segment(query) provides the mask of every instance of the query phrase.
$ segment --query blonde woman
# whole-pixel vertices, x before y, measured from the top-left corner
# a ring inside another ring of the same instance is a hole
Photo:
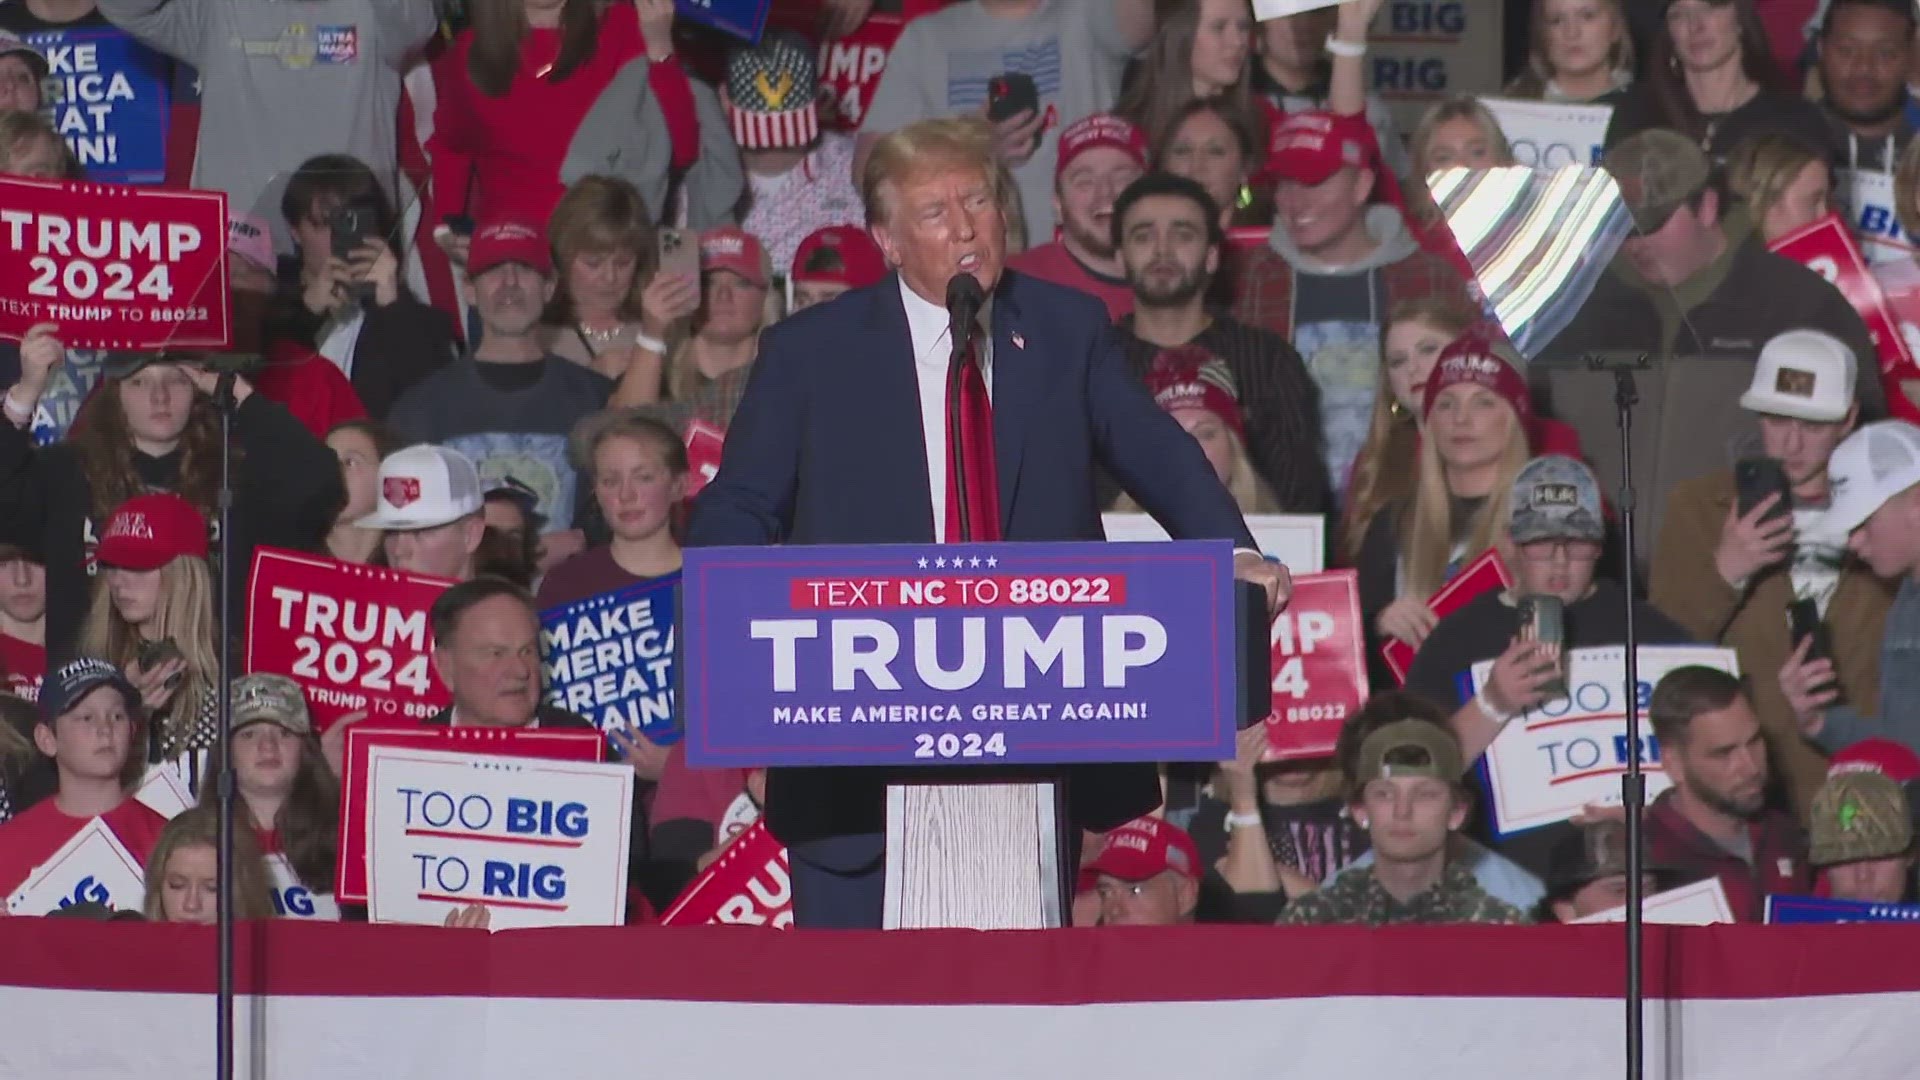
[[[49,763],[32,743],[32,732],[37,722],[37,711],[34,703],[13,694],[0,694],[0,825],[51,792],[54,782],[53,772]]]
[[[1750,217],[1768,243],[1821,218],[1832,209],[1832,170],[1826,158],[1797,139],[1779,135],[1763,135],[1744,141],[1732,152],[1727,169],[1728,189],[1743,201]]]
[[[1280,505],[1268,484],[1254,470],[1245,447],[1245,436],[1237,386],[1226,363],[1197,346],[1163,349],[1155,358],[1145,381],[1157,404],[1170,414],[1199,444],[1214,472],[1232,495],[1242,514],[1279,513]],[[1140,508],[1132,499],[1123,496],[1115,506],[1117,511],[1138,512]]]
[[[114,511],[96,553],[101,577],[80,636],[81,653],[102,658],[125,670],[157,735],[144,750],[149,764],[165,764],[195,793],[208,773],[206,757],[217,745],[216,698],[218,663],[208,539],[204,520],[189,501],[170,492],[131,498]]]
[[[589,367],[619,384],[614,394],[640,404],[658,400],[665,352],[699,302],[699,281],[690,274],[657,274],[657,235],[641,193],[624,179],[589,175],[571,186],[556,207],[547,227],[559,283],[548,311],[548,349],[554,354]]]
[[[1378,512],[1363,539],[1357,563],[1363,616],[1379,640],[1398,639],[1417,650],[1438,620],[1426,601],[1459,567],[1489,547],[1507,548],[1504,530],[1514,477],[1529,458],[1528,422],[1533,412],[1524,377],[1495,350],[1489,336],[1475,330],[1453,341],[1440,355],[1423,393],[1424,435],[1418,452],[1412,495]]]
[[[187,809],[166,823],[146,867],[144,913],[149,921],[213,925],[219,918],[217,843],[219,821],[217,809],[209,805]],[[251,829],[234,829],[234,856],[235,918],[243,921],[274,918],[271,882]]]
[[[1531,42],[1526,68],[1504,91],[1511,96],[1581,104],[1615,104],[1633,82],[1635,58],[1631,34],[1619,0],[1534,0],[1530,22]]]

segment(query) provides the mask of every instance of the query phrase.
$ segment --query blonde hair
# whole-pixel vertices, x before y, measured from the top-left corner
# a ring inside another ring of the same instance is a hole
[[[0,694],[0,769],[17,772],[40,760],[42,756],[28,733],[37,722],[38,712],[34,703],[13,694]]]
[[[635,255],[635,275],[631,289],[622,304],[621,318],[630,320],[640,318],[640,297],[652,277],[657,259],[656,232],[643,196],[630,182],[616,177],[590,175],[582,178],[565,192],[549,218],[548,233],[559,281],[552,307],[555,322],[574,318],[573,305],[566,288],[567,268],[575,258],[584,254],[611,254],[630,250]]]
[[[1354,461],[1341,528],[1341,555],[1349,566],[1356,561],[1372,519],[1384,508],[1412,495],[1419,435],[1419,416],[1399,408],[1391,390],[1386,359],[1388,333],[1400,323],[1418,323],[1442,331],[1451,341],[1477,322],[1481,314],[1461,299],[1443,295],[1402,300],[1393,304],[1380,327],[1378,377],[1367,437]]]
[[[182,679],[163,714],[149,719],[161,726],[162,754],[170,757],[194,748],[188,744],[201,705],[215,691],[218,669],[218,639],[214,619],[212,573],[205,559],[192,556],[177,556],[160,569],[160,601],[151,631],[154,640],[172,638],[186,661]],[[125,670],[137,657],[142,638],[139,628],[126,621],[114,606],[105,580],[96,580],[90,611],[80,634],[79,654],[99,657]]]
[[[1415,166],[1416,178],[1424,183],[1426,172],[1425,159],[1435,133],[1440,125],[1456,120],[1466,120],[1474,124],[1497,149],[1498,164],[1509,165],[1514,163],[1509,142],[1494,115],[1477,97],[1459,93],[1435,103],[1423,114],[1409,139],[1410,154]]]
[[[40,113],[23,111],[0,111],[0,174],[15,173],[18,152],[30,149],[34,143],[43,142],[54,147],[62,161],[63,174],[70,179],[80,178],[83,173],[71,149],[50,121]]]
[[[691,331],[676,341],[670,341],[664,368],[666,396],[675,402],[684,402],[711,383],[699,370],[692,356],[693,347],[702,330],[704,321],[700,313],[696,313]],[[755,346],[757,358],[757,336],[782,316],[780,290],[769,287],[763,290],[763,302]],[[770,255],[762,244],[760,250],[760,264],[763,278],[770,283],[774,280]],[[703,304],[708,277],[714,273],[731,272],[726,270],[703,270],[700,276]]]
[[[200,806],[185,810],[169,821],[162,831],[146,864],[143,912],[149,921],[165,921],[163,893],[168,862],[175,853],[186,848],[204,846],[217,849],[219,819],[216,807]],[[270,878],[252,829],[239,824],[234,830],[234,917],[241,920],[274,918],[275,914]]]
[[[1232,462],[1224,485],[1243,515],[1280,513],[1283,509],[1270,486],[1253,467],[1241,437],[1231,428],[1223,424],[1223,430],[1232,448]],[[1115,512],[1134,513],[1143,512],[1143,508],[1129,495],[1123,493],[1111,508]]]
[[[1412,503],[1407,512],[1401,538],[1402,577],[1399,595],[1426,597],[1445,583],[1447,568],[1455,547],[1456,528],[1452,516],[1452,497],[1434,439],[1422,442],[1418,455],[1416,486]],[[1512,558],[1506,530],[1514,478],[1531,457],[1527,432],[1519,416],[1509,407],[1507,436],[1500,457],[1498,475],[1489,496],[1467,525],[1464,548],[1469,558],[1490,547],[1498,547],[1505,557]]]
[[[1541,97],[1556,76],[1549,58],[1546,6],[1549,0],[1533,0],[1530,22],[1530,47],[1526,68],[1505,88],[1505,92],[1513,96]],[[1613,73],[1630,77],[1635,70],[1635,52],[1627,18],[1621,0],[1600,0],[1601,5],[1609,10],[1614,20],[1614,37],[1609,47],[1609,67]]]
[[[1745,202],[1756,226],[1780,199],[1808,164],[1818,162],[1825,165],[1824,156],[1816,153],[1794,138],[1778,135],[1761,135],[1744,140],[1735,148],[1728,161],[1726,176],[1728,190]]]
[[[868,222],[885,224],[888,220],[888,196],[891,189],[917,176],[958,167],[977,170],[992,186],[995,200],[1002,205],[1007,197],[1001,171],[993,153],[992,129],[985,120],[975,117],[949,116],[918,121],[884,135],[873,144],[858,180]]]

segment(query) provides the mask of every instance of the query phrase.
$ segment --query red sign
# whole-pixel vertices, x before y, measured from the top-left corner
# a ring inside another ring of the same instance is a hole
[[[1512,575],[1496,549],[1489,549],[1467,565],[1428,599],[1428,604],[1437,619],[1442,619],[1485,592],[1496,589],[1510,589],[1513,585]],[[1382,656],[1398,683],[1404,684],[1416,652],[1397,639],[1389,639],[1382,648]]]
[[[342,716],[363,711],[376,721],[422,720],[451,702],[430,661],[432,641],[427,611],[450,582],[394,570],[339,562],[328,558],[263,547],[256,549],[248,590],[246,671],[286,675],[304,687],[316,727],[323,731]]]
[[[1876,350],[1885,394],[1896,415],[1911,416],[1916,412],[1902,385],[1907,380],[1920,379],[1920,369],[1889,309],[1886,297],[1866,262],[1852,233],[1838,214],[1830,214],[1813,223],[1780,237],[1768,246],[1774,252],[1799,263],[1821,275],[1838,290],[1863,318]]]
[[[822,43],[818,60],[821,94],[819,112],[822,129],[850,132],[858,131],[879,85],[890,54],[907,21],[901,15],[873,14],[849,35]]]
[[[716,476],[720,466],[725,435],[721,428],[706,421],[697,419],[689,422],[684,435],[688,455],[689,475],[686,494],[686,499],[693,499]]]
[[[67,346],[131,350],[174,348],[225,348],[231,340],[225,254],[227,227],[227,196],[218,192],[166,190],[91,183],[0,178],[0,338],[20,339],[35,324],[53,323]]]
[[[787,849],[769,833],[761,819],[739,834],[688,887],[659,920],[663,926],[681,926],[717,924],[751,925],[785,929],[792,925],[790,874]]]
[[[1266,760],[1310,759],[1332,755],[1342,725],[1368,699],[1365,650],[1355,571],[1344,570],[1297,576],[1287,608],[1271,624],[1272,712],[1266,719],[1269,748]]]
[[[405,726],[384,725],[366,722],[347,727],[340,804],[340,842],[336,868],[336,901],[351,903],[367,903],[368,750],[375,745],[548,760],[600,762],[605,743],[598,731]]]

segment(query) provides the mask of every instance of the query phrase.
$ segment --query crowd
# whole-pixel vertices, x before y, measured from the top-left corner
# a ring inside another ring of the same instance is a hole
[[[61,89],[37,35],[78,28],[116,32],[197,75],[201,104],[190,181],[229,195],[233,350],[125,353],[68,346],[52,323],[0,344],[0,715],[0,898],[94,817],[145,865],[147,919],[213,920],[213,776],[230,760],[243,815],[237,913],[272,916],[276,883],[333,892],[344,720],[320,731],[295,682],[254,673],[232,683],[232,739],[218,737],[219,654],[239,658],[246,630],[216,618],[220,590],[243,596],[256,547],[292,549],[454,582],[433,607],[434,670],[452,697],[437,725],[592,727],[543,695],[539,611],[678,573],[691,487],[690,428],[726,431],[754,378],[763,330],[891,280],[890,133],[959,115],[990,145],[1011,270],[1092,296],[1114,323],[1104,348],[1193,438],[1243,514],[1323,514],[1329,564],[1355,570],[1372,692],[1327,759],[1273,762],[1264,726],[1243,732],[1234,761],[1163,767],[1164,808],[1086,842],[1075,923],[1572,922],[1623,902],[1628,861],[1619,807],[1594,805],[1570,822],[1499,836],[1469,772],[1506,726],[1555,697],[1570,650],[1639,642],[1731,648],[1742,674],[1681,666],[1654,686],[1645,711],[1670,786],[1647,810],[1647,889],[1718,878],[1734,918],[1758,920],[1768,894],[1913,902],[1920,761],[1920,427],[1889,417],[1905,390],[1883,383],[1880,346],[1847,295],[1770,245],[1830,212],[1851,171],[1889,174],[1899,220],[1920,226],[1920,44],[1911,0],[1803,0],[1805,36],[1785,50],[1748,0],[1534,0],[1525,65],[1501,96],[1612,107],[1601,165],[1616,182],[1628,233],[1559,330],[1528,356],[1511,346],[1427,182],[1439,169],[1511,166],[1507,137],[1480,99],[1448,96],[1405,129],[1365,81],[1378,0],[1354,0],[1256,23],[1248,0],[961,0],[915,3],[854,130],[822,106],[821,41],[898,10],[886,0],[820,0],[749,46],[676,24],[672,0],[467,0],[258,5],[228,0],[0,1],[0,176],[77,180],[87,173],[48,113]],[[759,771],[693,771],[678,747],[608,730],[639,782],[631,839],[636,922],[669,905],[763,798]],[[1596,464],[1617,436],[1580,378],[1589,356],[1623,352],[1661,360],[1664,476],[1637,550],[1626,550]],[[1485,551],[1499,552],[1514,581],[1443,614],[1431,598]],[[133,795],[159,769],[199,804],[167,818]],[[219,536],[221,409],[233,428],[231,536]],[[1563,639],[1536,641],[1522,614],[1539,597],[1564,608]],[[1101,509],[1140,509],[1119,472],[1097,481]],[[1409,650],[1403,681],[1381,657],[1387,645]],[[336,15],[347,37],[313,38]]]

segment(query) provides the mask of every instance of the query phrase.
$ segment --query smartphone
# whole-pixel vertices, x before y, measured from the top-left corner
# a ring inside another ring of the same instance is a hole
[[[465,214],[448,215],[444,220],[445,224],[454,235],[465,237],[471,237],[477,228],[474,218]]]
[[[1770,520],[1791,513],[1790,483],[1781,464],[1774,459],[1763,457],[1752,457],[1739,460],[1734,468],[1738,512],[1743,518],[1769,496],[1777,494],[1779,498],[1765,520]]]
[[[1038,114],[1040,105],[1037,85],[1031,75],[1015,72],[1009,72],[990,78],[988,86],[988,118],[993,121],[1001,121],[1027,111]]]
[[[659,255],[659,273],[669,275],[689,275],[697,278],[700,271],[700,251],[697,238],[687,231],[673,228],[666,228],[659,231],[658,245]]]
[[[1554,680],[1541,689],[1549,701],[1567,696],[1568,690],[1563,663],[1565,639],[1565,605],[1558,597],[1539,595],[1526,595],[1517,600],[1517,609],[1520,621],[1520,635],[1522,639],[1551,646],[1555,654],[1558,670]]]
[[[183,653],[173,638],[169,637],[156,641],[144,641],[137,647],[136,660],[143,671],[150,672],[170,661],[183,658]],[[177,687],[184,677],[184,672],[176,672],[164,685],[168,690]]]
[[[367,241],[380,235],[376,214],[371,207],[346,204],[334,208],[329,214],[332,256],[343,260],[349,258],[352,252],[365,245]]]
[[[1790,627],[1790,645],[1796,649],[1802,641],[1811,638],[1812,644],[1807,653],[1807,660],[1832,659],[1833,655],[1830,630],[1819,613],[1817,601],[1812,596],[1795,600],[1788,605],[1787,611]]]

